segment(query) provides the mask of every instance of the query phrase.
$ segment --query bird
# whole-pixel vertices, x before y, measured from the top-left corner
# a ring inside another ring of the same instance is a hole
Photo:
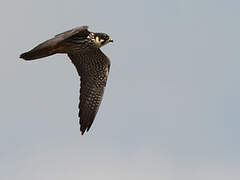
[[[78,114],[80,127],[80,131],[82,135],[90,129],[97,113],[102,100],[108,76],[110,69],[110,59],[99,49],[103,46],[113,41],[111,37],[105,33],[97,33],[88,31],[88,26],[80,26],[56,35],[52,38],[43,42],[35,47],[29,51],[21,54],[19,57],[27,61],[35,60],[56,54],[63,53],[67,54],[77,71],[80,78],[80,82],[79,112]]]

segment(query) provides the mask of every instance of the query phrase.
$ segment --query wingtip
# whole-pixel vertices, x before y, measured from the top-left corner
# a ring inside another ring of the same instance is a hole
[[[24,59],[25,53],[23,53],[18,57]]]
[[[24,53],[23,53],[18,57],[25,60],[31,60],[31,57],[30,57],[28,52]]]
[[[84,132],[86,131],[81,131],[81,135],[84,135]]]
[[[85,135],[84,134],[86,130],[87,129],[83,129],[81,126],[80,129],[81,135]]]
[[[85,128],[81,126],[80,129],[81,135],[84,135],[85,132],[88,132],[91,126],[91,125],[87,127],[85,127]]]

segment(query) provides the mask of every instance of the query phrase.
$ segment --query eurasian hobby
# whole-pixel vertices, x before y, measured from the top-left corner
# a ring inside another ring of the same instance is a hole
[[[56,54],[57,53],[66,53],[69,57],[76,68],[81,80],[79,111],[79,116],[80,130],[83,135],[84,132],[89,130],[93,122],[101,102],[108,75],[110,68],[110,60],[99,48],[108,43],[113,41],[107,34],[103,33],[99,33],[89,32],[87,26],[81,26],[62,33],[57,35],[53,38],[46,41],[40,44],[31,50],[19,56],[25,60],[32,60],[41,58]]]

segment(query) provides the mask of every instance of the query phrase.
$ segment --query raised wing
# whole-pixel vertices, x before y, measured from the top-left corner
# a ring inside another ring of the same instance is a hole
[[[63,40],[64,40],[74,35],[79,34],[83,35],[87,35],[89,34],[88,27],[89,26],[79,26],[81,27],[77,27],[72,29],[59,34],[55,36],[55,38],[59,38]]]
[[[80,96],[79,111],[79,116],[80,130],[82,134],[87,130],[89,130],[93,122],[96,115],[101,102],[108,75],[110,68],[110,61],[106,55],[104,55],[100,49],[96,49],[83,53],[74,53],[68,54],[69,58],[71,59],[77,70],[81,80]]]
[[[65,48],[62,44],[63,41],[75,35],[79,34],[79,36],[86,36],[89,34],[88,27],[89,26],[81,26],[59,34],[52,38],[40,44],[31,50],[20,55],[20,58],[22,58],[26,60],[32,60],[41,58],[46,57],[52,55],[56,53],[64,53]]]

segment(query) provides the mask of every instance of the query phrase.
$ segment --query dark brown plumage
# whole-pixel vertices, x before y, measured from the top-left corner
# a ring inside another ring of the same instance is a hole
[[[27,52],[20,55],[20,58],[27,60],[32,60],[41,58],[52,55],[58,53],[67,53],[72,62],[75,66],[81,79],[80,98],[79,108],[80,128],[81,133],[84,134],[84,132],[89,130],[93,122],[96,115],[101,102],[104,91],[106,84],[108,75],[110,68],[110,61],[108,57],[100,50],[100,46],[101,47],[109,42],[113,42],[111,38],[107,34],[103,33],[95,33],[89,32],[87,26],[81,26],[83,27],[76,28],[57,35],[55,37],[40,44],[31,50]]]

